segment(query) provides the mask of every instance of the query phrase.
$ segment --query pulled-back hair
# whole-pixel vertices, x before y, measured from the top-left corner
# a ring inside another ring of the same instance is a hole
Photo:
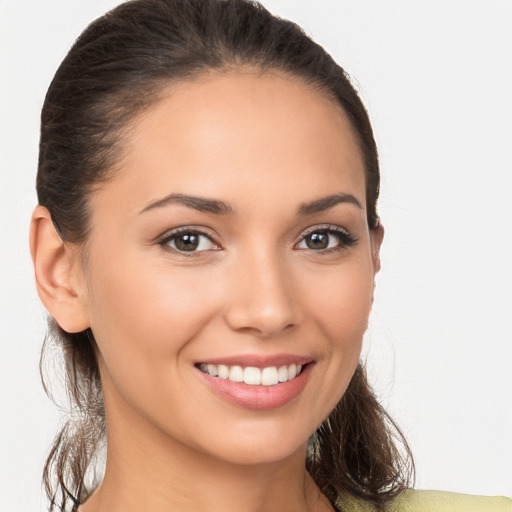
[[[131,0],[114,9],[91,24],[77,40],[60,66],[49,88],[42,111],[37,191],[39,203],[49,210],[55,227],[65,242],[85,245],[89,230],[89,197],[95,185],[106,181],[117,172],[124,150],[123,142],[134,118],[159,101],[171,84],[190,80],[212,71],[223,72],[248,67],[260,72],[277,71],[296,77],[325,94],[340,106],[348,117],[358,141],[365,166],[367,218],[370,230],[377,229],[379,222],[376,207],[379,191],[379,169],[377,151],[368,115],[346,73],[323,48],[314,42],[294,23],[275,17],[259,4],[248,0]],[[405,439],[379,403],[367,382],[364,368],[359,365],[343,397],[313,437],[308,450],[307,469],[325,495],[337,506],[348,496],[357,496],[377,505],[387,502],[409,485],[413,470],[412,458]],[[50,330],[43,349],[42,362],[51,342],[57,344],[64,358],[66,385],[71,404],[70,412],[50,451],[44,470],[44,483],[53,511],[57,506],[64,510],[70,501],[85,500],[95,488],[86,476],[95,471],[96,458],[105,438],[105,417],[94,335],[90,329],[79,333],[66,333],[51,319]]]

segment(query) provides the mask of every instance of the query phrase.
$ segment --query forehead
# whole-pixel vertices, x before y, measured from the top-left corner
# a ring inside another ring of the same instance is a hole
[[[364,204],[364,165],[357,138],[345,114],[337,103],[314,87],[286,74],[233,71],[212,73],[192,81],[175,84],[166,89],[161,100],[135,120],[124,140],[125,152],[116,181],[118,185],[125,183],[134,194],[128,200],[140,205],[159,189],[161,193],[170,192],[186,193],[199,191],[203,195],[222,199],[223,194],[238,192],[238,197],[257,197],[259,193],[269,196],[275,187],[296,193],[306,201],[313,196],[342,191],[353,193]]]

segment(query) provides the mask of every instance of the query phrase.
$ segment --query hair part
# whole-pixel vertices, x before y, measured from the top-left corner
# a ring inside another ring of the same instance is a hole
[[[136,117],[150,108],[176,83],[190,80],[215,71],[223,72],[250,68],[262,72],[281,72],[304,81],[324,93],[341,107],[356,134],[365,166],[367,216],[369,228],[373,230],[380,224],[376,209],[379,192],[379,168],[377,151],[368,115],[347,74],[322,47],[315,43],[294,23],[271,15],[262,5],[248,0],[131,0],[114,9],[89,25],[72,47],[57,71],[47,93],[42,111],[39,161],[36,187],[39,203],[48,209],[57,230],[64,241],[86,247],[90,226],[89,195],[100,185],[119,172],[126,146],[125,140]],[[358,367],[343,398],[317,432],[315,447],[306,466],[324,494],[335,504],[346,495],[354,495],[376,504],[385,503],[409,485],[413,471],[411,453],[404,438],[379,404],[367,383],[364,368]],[[80,333],[66,333],[52,320],[47,342],[43,348],[42,359],[50,340],[60,346],[64,357],[70,410],[67,421],[55,440],[44,469],[44,483],[51,503],[50,512],[57,506],[64,510],[70,501],[86,499],[95,488],[87,483],[106,433],[105,416],[94,336],[90,329]],[[397,439],[404,449],[397,449]]]

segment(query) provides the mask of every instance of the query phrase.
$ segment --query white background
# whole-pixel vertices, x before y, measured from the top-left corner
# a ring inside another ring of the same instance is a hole
[[[380,150],[383,178],[380,212],[386,232],[374,311],[366,342],[370,374],[382,399],[405,432],[415,453],[418,473],[417,487],[470,493],[512,495],[512,185],[512,1],[508,0],[267,0],[263,2],[271,11],[297,21],[353,75],[369,110]],[[47,86],[69,46],[86,24],[115,4],[115,0],[0,0],[0,213],[1,231],[0,272],[0,512],[44,511],[39,483],[43,459],[58,425],[59,414],[43,393],[38,376],[38,356],[45,329],[44,313],[35,293],[27,241],[29,218],[36,201],[34,186],[37,158],[39,112]]]

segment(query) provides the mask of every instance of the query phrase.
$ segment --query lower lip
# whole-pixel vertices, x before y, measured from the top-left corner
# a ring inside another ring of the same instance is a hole
[[[314,363],[309,363],[304,367],[299,375],[290,381],[269,386],[259,385],[250,385],[243,383],[238,383],[212,376],[201,371],[197,370],[211,389],[219,395],[237,406],[253,409],[264,410],[274,409],[285,405],[290,402],[300,394],[306,385]]]

